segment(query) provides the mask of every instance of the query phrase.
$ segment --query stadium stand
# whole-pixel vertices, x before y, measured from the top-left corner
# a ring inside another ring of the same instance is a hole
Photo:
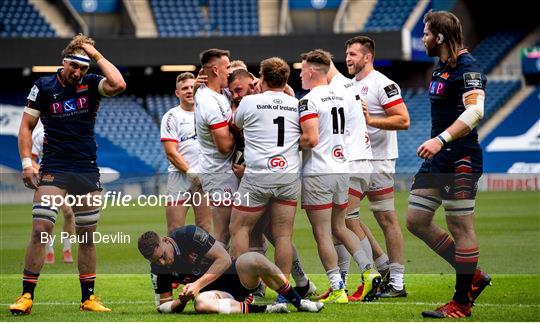
[[[212,0],[208,1],[196,0],[180,0],[176,1],[168,0],[151,0],[151,5],[154,15],[160,36],[165,37],[190,37],[212,33],[225,36],[254,35],[259,34],[258,11],[258,0],[236,0],[224,1]],[[203,7],[208,7],[208,15],[209,21],[206,21],[205,16],[203,11]]]
[[[204,32],[210,30],[209,24],[205,21],[199,0],[150,0],[151,6],[158,29],[159,35],[162,37],[190,37],[199,35]]]
[[[488,74],[493,70],[497,63],[501,61],[504,57],[526,34],[524,31],[499,31],[498,32],[494,32],[486,36],[474,49],[471,53],[475,57],[486,74]]]
[[[428,93],[423,89],[402,89],[402,95],[408,108],[411,122],[409,130],[405,131],[398,131],[399,157],[397,161],[396,169],[397,173],[413,173],[417,171],[421,162],[416,153],[417,148],[426,140],[429,138],[431,129],[431,120],[430,103]],[[521,85],[520,81],[493,81],[487,83],[486,92],[486,102],[483,122],[487,120],[515,94],[520,89]]]
[[[387,31],[400,30],[415,7],[418,2],[417,0],[379,0],[370,15],[363,31]]]
[[[4,0],[0,2],[0,37],[57,37],[56,33],[35,8],[26,0]]]
[[[164,114],[170,109],[178,105],[178,99],[173,95],[163,94],[159,95],[147,95],[146,102],[149,114],[153,117],[155,121],[159,124]]]
[[[167,161],[163,154],[161,146],[159,142],[159,127],[146,112],[143,106],[143,99],[132,96],[122,96],[117,98],[103,99],[102,101],[96,124],[96,133],[106,138],[113,144],[124,149],[131,158],[140,159],[149,167],[155,171],[165,172],[167,167]]]
[[[209,16],[213,30],[219,31],[219,35],[229,36],[252,35],[256,35],[259,33],[258,14],[258,0],[229,0],[227,1],[211,0],[209,2]]]

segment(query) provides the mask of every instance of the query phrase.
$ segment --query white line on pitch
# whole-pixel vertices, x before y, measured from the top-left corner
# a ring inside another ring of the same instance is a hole
[[[367,303],[360,303],[363,305],[397,305],[404,306],[408,305],[429,306],[439,306],[439,303],[427,302],[371,302]],[[500,304],[480,303],[475,305],[475,307],[516,307],[535,308],[540,307],[540,304]],[[80,303],[74,302],[37,302],[33,305],[58,305],[63,306],[80,305]],[[108,301],[104,304],[146,304],[153,305],[153,303],[149,301]],[[12,304],[0,304],[0,306],[8,306]],[[352,303],[348,305],[352,305],[356,303]]]

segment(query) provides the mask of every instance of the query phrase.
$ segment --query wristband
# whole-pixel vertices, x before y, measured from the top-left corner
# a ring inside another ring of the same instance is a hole
[[[24,159],[23,157],[21,161],[22,163],[22,169],[28,168],[33,166],[32,159],[29,157],[24,157]]]
[[[102,58],[103,58],[102,54],[100,52],[96,52],[96,53],[91,56],[91,57],[96,63]]]
[[[448,142],[452,141],[452,137],[449,132],[445,130],[445,131],[440,134],[434,138],[441,142],[443,146],[447,144]]]

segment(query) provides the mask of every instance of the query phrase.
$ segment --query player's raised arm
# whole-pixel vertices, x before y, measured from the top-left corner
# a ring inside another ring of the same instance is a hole
[[[84,35],[80,35],[81,39],[81,46],[91,59],[96,62],[105,77],[99,84],[99,89],[101,95],[108,96],[114,96],[123,92],[126,88],[126,84],[120,71],[99,52],[94,46],[94,41]]]

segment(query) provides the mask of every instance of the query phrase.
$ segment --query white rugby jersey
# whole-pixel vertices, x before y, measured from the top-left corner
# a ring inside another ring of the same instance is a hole
[[[177,150],[186,161],[191,168],[197,167],[199,163],[198,159],[200,150],[199,145],[195,131],[195,116],[193,111],[187,111],[178,106],[176,106],[165,113],[161,120],[160,139],[162,141],[170,141],[178,143]],[[180,172],[173,164],[169,162],[168,172]]]
[[[282,92],[267,91],[263,93],[245,96],[241,101],[235,115],[235,125],[243,130],[245,141],[244,155],[246,168],[245,173],[266,173],[270,174],[289,173],[299,173],[300,157],[298,148],[299,144],[300,131],[298,107],[298,100]],[[269,176],[278,181],[279,176]]]
[[[344,151],[345,143],[345,130],[347,121],[345,117],[349,115],[349,107],[345,99],[346,94],[343,90],[327,85],[322,85],[314,88],[306,95],[299,102],[300,123],[315,117],[318,118],[319,132],[319,142],[313,149],[307,149],[303,151],[303,168],[302,172],[304,176],[309,176],[321,174],[340,173],[349,173],[349,165]]]
[[[398,85],[377,70],[373,70],[363,79],[359,81],[353,78],[354,85],[360,90],[360,94],[367,102],[370,114],[375,117],[382,116],[386,116],[385,110],[398,104],[403,102],[401,95],[401,91]],[[373,156],[374,160],[394,159],[398,158],[397,132],[393,130],[384,130],[368,126],[367,125],[368,135],[370,139]]]
[[[200,146],[199,169],[202,173],[220,173],[231,172],[232,162],[234,150],[225,155],[221,154],[218,150],[213,141],[211,130],[229,126],[229,122],[232,117],[232,113],[229,101],[222,94],[217,93],[205,86],[201,86],[197,91],[194,98],[195,102],[195,125],[198,141]]]
[[[345,130],[346,138],[346,144],[345,148],[348,161],[359,160],[365,160],[372,159],[372,152],[369,137],[367,133],[367,128],[364,115],[362,109],[360,98],[360,91],[358,91],[351,80],[341,74],[337,74],[330,82],[330,87],[338,87],[347,93],[345,99],[349,105],[349,115],[346,121],[346,126]]]
[[[40,161],[43,156],[44,131],[44,129],[43,125],[40,120],[38,122],[33,130],[32,135],[32,150],[31,152],[33,156],[37,156],[38,158],[38,162]]]

